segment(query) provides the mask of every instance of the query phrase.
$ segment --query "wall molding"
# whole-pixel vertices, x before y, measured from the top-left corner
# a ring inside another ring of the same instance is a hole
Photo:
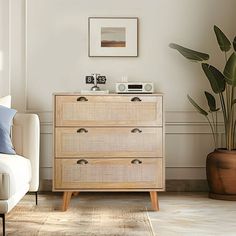
[[[206,181],[206,168],[204,167],[166,167],[166,181],[175,180],[176,182],[174,183],[182,182],[180,181],[185,180],[187,179],[190,183],[190,181],[194,182],[195,181]],[[50,167],[44,166],[46,167],[40,167],[40,179],[43,180],[52,180],[53,170],[53,168],[49,166]],[[176,184],[171,184],[174,186],[173,187],[177,188],[179,187],[174,185]]]
[[[24,3],[25,4],[24,9],[25,10],[24,14],[25,16],[24,21],[25,33],[24,38],[25,36],[25,52],[24,50],[25,56],[24,54],[25,58],[25,89],[25,111],[28,112],[29,112],[28,105],[28,36],[27,38],[28,34],[28,0],[25,0]]]
[[[177,179],[176,183],[167,181],[167,190],[171,190],[175,187],[180,186],[183,191],[188,191],[192,186],[199,185],[193,180],[187,180],[188,182],[183,183],[178,178],[192,179],[197,179],[196,181],[203,183],[205,176],[205,168],[203,160],[207,147],[203,151],[198,147],[207,146],[207,141],[211,139],[211,131],[208,124],[204,118],[194,110],[190,111],[175,111],[165,110],[165,123],[166,127],[165,131],[166,135],[166,139],[171,146],[166,147],[169,156],[170,152],[170,159],[174,162],[168,161],[173,166],[166,166],[166,175],[168,179]],[[39,103],[39,107],[34,99],[30,100],[31,94],[30,92],[33,87],[34,80],[30,76],[30,57],[31,55],[29,49],[30,49],[31,23],[35,21],[30,16],[30,0],[21,0],[23,8],[22,15],[22,26],[24,35],[22,36],[24,45],[22,47],[24,59],[24,63],[22,83],[24,83],[24,97],[21,98],[25,112],[38,114],[40,118],[41,132],[41,150],[42,148],[41,157],[41,168],[40,166],[41,179],[51,180],[52,176],[52,149],[53,121],[53,112],[49,106],[44,106],[50,110],[39,110],[43,107],[43,102]],[[182,147],[187,151],[185,152],[170,150],[173,146],[177,149],[179,140],[184,140],[190,147]],[[223,127],[222,118],[220,121],[220,135],[223,135]],[[195,143],[195,138],[199,140],[200,139],[199,143],[194,147]],[[190,155],[194,158],[192,162],[187,159]],[[200,154],[201,156],[201,161],[196,161]],[[199,150],[193,154],[195,148],[196,146]],[[47,105],[49,105],[49,101],[46,101]],[[35,107],[40,109],[30,109]],[[180,162],[182,157],[184,161]]]
[[[0,48],[2,55],[1,53],[1,58],[2,68],[0,68],[0,74],[1,72],[0,79],[1,80],[0,87],[0,96],[4,96],[10,94],[11,94],[11,7],[12,1],[10,0],[2,0],[1,4],[2,8],[0,11],[1,11],[1,23],[3,27],[1,29],[1,37],[0,41],[1,45],[0,46],[3,48]]]
[[[10,95],[11,93],[11,45],[10,47],[11,43],[11,32],[10,28],[11,24],[11,8],[12,0],[8,0],[7,3],[8,1],[8,25],[9,23],[8,28],[8,35],[9,39],[8,44],[8,51],[9,49],[8,55],[9,59],[8,57],[8,77],[9,75],[8,80],[8,91]]]
[[[197,123],[193,122],[183,123],[170,123],[166,122],[165,125],[165,134],[168,135],[192,135],[197,134],[208,135],[212,135],[211,130],[208,123]],[[41,129],[41,134],[53,134],[53,122],[47,121],[42,121],[41,119],[40,124],[42,131]],[[220,124],[219,130],[219,134],[222,135],[224,134],[223,129],[223,124]]]
[[[197,112],[195,111],[172,111],[164,110],[165,114],[165,124],[170,126],[173,125],[171,126],[179,125],[177,126],[183,125],[181,126],[190,125],[194,125],[198,126],[203,125],[207,126],[209,125],[205,118]],[[52,122],[53,118],[53,110],[27,110],[28,113],[37,113],[41,119],[41,123],[48,122]],[[222,127],[223,123],[219,116],[219,120],[218,124]]]

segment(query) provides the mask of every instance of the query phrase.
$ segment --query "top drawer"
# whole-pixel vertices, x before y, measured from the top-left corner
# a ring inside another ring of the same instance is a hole
[[[101,126],[105,125],[118,126],[131,126],[135,125],[142,126],[162,126],[162,96],[148,95],[149,96],[141,95],[133,95],[99,96],[84,95],[76,96],[71,95],[67,96],[55,95],[55,117],[56,126]]]

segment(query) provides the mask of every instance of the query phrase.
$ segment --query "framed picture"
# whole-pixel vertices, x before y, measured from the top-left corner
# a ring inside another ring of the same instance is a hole
[[[138,57],[138,17],[89,17],[88,22],[88,41],[89,39],[88,46],[88,53],[89,57]]]

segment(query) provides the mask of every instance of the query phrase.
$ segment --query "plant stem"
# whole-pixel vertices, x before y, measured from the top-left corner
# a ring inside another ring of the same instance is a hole
[[[231,116],[230,129],[231,141],[230,145],[230,149],[231,151],[234,147],[234,127],[233,129],[234,123],[234,106],[233,102],[234,98],[234,86],[232,86],[231,97]]]
[[[231,105],[230,100],[231,95],[230,94],[230,86],[226,83],[225,91],[226,93],[225,98],[226,96],[226,102],[227,106],[226,107],[226,111],[229,119],[229,112],[230,114],[229,110]],[[224,52],[225,60],[226,63],[227,61],[227,54],[228,53]]]
[[[218,121],[217,117],[218,119],[217,114],[217,110],[215,113],[215,121],[216,119],[215,126],[216,140],[217,149],[219,146],[219,141],[218,128]]]
[[[215,122],[213,114],[214,113],[210,111],[212,119],[212,126],[215,134]]]
[[[225,147],[229,150],[231,150],[231,146],[232,138],[231,134],[232,132],[232,128],[231,123],[232,125],[231,121],[232,123],[232,109],[231,105],[232,91],[230,91],[228,101],[229,99],[230,105],[228,107],[228,118],[227,127],[228,125],[227,130],[227,140],[228,138],[227,147]]]
[[[235,136],[235,130],[236,124],[236,120],[234,121],[233,132],[233,142],[234,144]]]
[[[224,56],[225,56],[225,60],[227,63],[227,53],[225,51]]]
[[[226,147],[228,147],[228,131],[227,127],[228,128],[226,124],[227,124],[227,114],[225,105],[224,98],[222,93],[219,93],[221,105],[223,114],[224,122],[225,133]]]
[[[232,150],[234,146],[233,138],[234,132],[233,128],[234,122],[233,124],[234,116],[234,107],[233,103],[234,97],[234,87],[232,86],[230,93],[230,98],[229,96],[230,102],[230,104],[228,112],[229,112],[228,115],[228,143],[227,148],[228,150]]]
[[[227,104],[225,111],[226,109],[225,116],[226,114],[226,119],[224,123],[226,124],[225,127],[225,134],[226,146],[227,150],[231,150],[232,148],[232,124],[233,118],[232,109],[233,93],[233,86],[231,90],[230,88],[232,87],[226,83],[226,106]],[[226,52],[224,53],[226,64],[227,62],[227,53]],[[222,108],[223,110],[223,107]]]
[[[225,98],[226,96],[226,113],[228,118],[229,118],[230,110],[230,97],[231,97],[229,85],[227,84],[226,83],[226,88],[225,89],[226,93]]]
[[[213,137],[215,149],[217,148],[216,143],[215,133],[212,125],[207,115],[206,118],[207,119],[211,129]]]

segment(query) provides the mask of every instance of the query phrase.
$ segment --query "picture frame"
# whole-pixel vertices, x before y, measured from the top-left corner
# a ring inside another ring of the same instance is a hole
[[[88,17],[88,56],[91,57],[138,57],[138,17]]]

